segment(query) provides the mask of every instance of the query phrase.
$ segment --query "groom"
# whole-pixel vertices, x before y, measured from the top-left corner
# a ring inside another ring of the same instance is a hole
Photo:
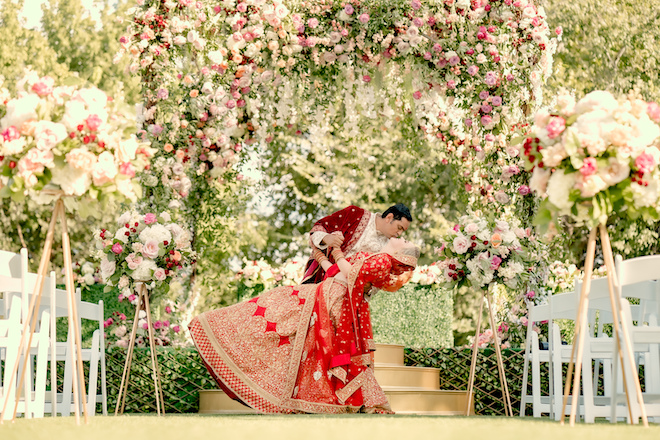
[[[389,208],[381,214],[373,213],[352,205],[323,218],[315,223],[310,233],[310,241],[317,247],[326,253],[330,261],[335,263],[327,248],[340,248],[347,257],[361,251],[373,253],[380,251],[390,238],[399,236],[408,229],[412,221],[412,217],[408,208],[404,205],[399,203]],[[321,282],[325,273],[311,257],[306,266],[303,284],[313,284]]]

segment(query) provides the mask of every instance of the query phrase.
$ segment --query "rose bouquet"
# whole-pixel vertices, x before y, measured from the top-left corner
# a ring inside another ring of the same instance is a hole
[[[481,288],[495,282],[514,288],[519,287],[527,279],[532,268],[541,258],[540,246],[529,228],[521,228],[517,220],[492,220],[473,214],[460,217],[459,223],[442,238],[443,244],[437,251],[440,257],[438,265],[442,271],[441,280],[451,286],[469,285]]]
[[[134,119],[123,115],[115,102],[102,91],[94,87],[55,86],[53,79],[48,77],[39,78],[34,72],[29,72],[17,85],[18,95],[0,102],[0,189],[0,196],[22,199],[28,196],[45,204],[50,201],[42,190],[47,189],[60,190],[65,194],[96,200],[109,196],[135,201],[142,191],[134,176],[147,166],[153,150],[138,140],[130,131],[135,129]]]
[[[125,298],[132,294],[135,283],[144,282],[148,289],[158,288],[166,292],[169,290],[169,284],[179,273],[182,269],[190,264],[194,254],[191,248],[191,232],[172,222],[169,213],[164,212],[157,216],[153,213],[141,214],[131,210],[123,214],[118,220],[119,229],[114,233],[102,228],[94,234],[100,248],[101,274],[108,287],[117,286]]]
[[[612,213],[621,213],[633,219],[641,216],[658,220],[660,216],[657,210],[660,193],[660,151],[657,146],[660,135],[660,105],[637,99],[631,95],[617,99],[607,91],[594,91],[577,102],[568,94],[559,95],[557,109],[554,113],[537,112],[531,136],[525,140],[523,151],[529,169],[534,169],[529,187],[543,199],[536,221],[542,227],[562,216],[577,224],[586,224],[591,227],[605,223]]]

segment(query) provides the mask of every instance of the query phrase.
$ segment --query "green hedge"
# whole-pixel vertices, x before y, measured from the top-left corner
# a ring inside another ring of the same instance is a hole
[[[397,292],[391,293],[382,291],[377,293],[370,301],[371,315],[375,339],[377,343],[390,344],[397,344],[415,348],[424,347],[443,348],[452,347],[454,339],[452,330],[453,312],[454,305],[452,291],[434,286],[423,286],[415,284],[407,284]]]

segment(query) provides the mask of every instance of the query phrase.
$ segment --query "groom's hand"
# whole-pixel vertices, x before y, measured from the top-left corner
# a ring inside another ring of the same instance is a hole
[[[328,246],[337,249],[339,249],[343,243],[344,239],[343,235],[340,232],[338,235],[335,233],[334,233],[326,235],[323,239],[323,242]]]

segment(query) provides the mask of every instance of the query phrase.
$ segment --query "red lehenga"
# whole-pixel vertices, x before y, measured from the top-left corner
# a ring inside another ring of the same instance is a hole
[[[407,258],[381,253],[373,255],[359,254],[354,257],[354,263],[347,283],[333,278],[328,278],[321,283],[276,288],[256,298],[228,307],[204,313],[193,320],[189,327],[193,339],[207,367],[220,386],[232,397],[261,412],[268,413],[297,413],[390,412],[387,398],[375,379],[373,367],[374,344],[368,305],[362,293],[366,283],[390,291],[396,290],[409,279],[412,267],[403,263]]]

